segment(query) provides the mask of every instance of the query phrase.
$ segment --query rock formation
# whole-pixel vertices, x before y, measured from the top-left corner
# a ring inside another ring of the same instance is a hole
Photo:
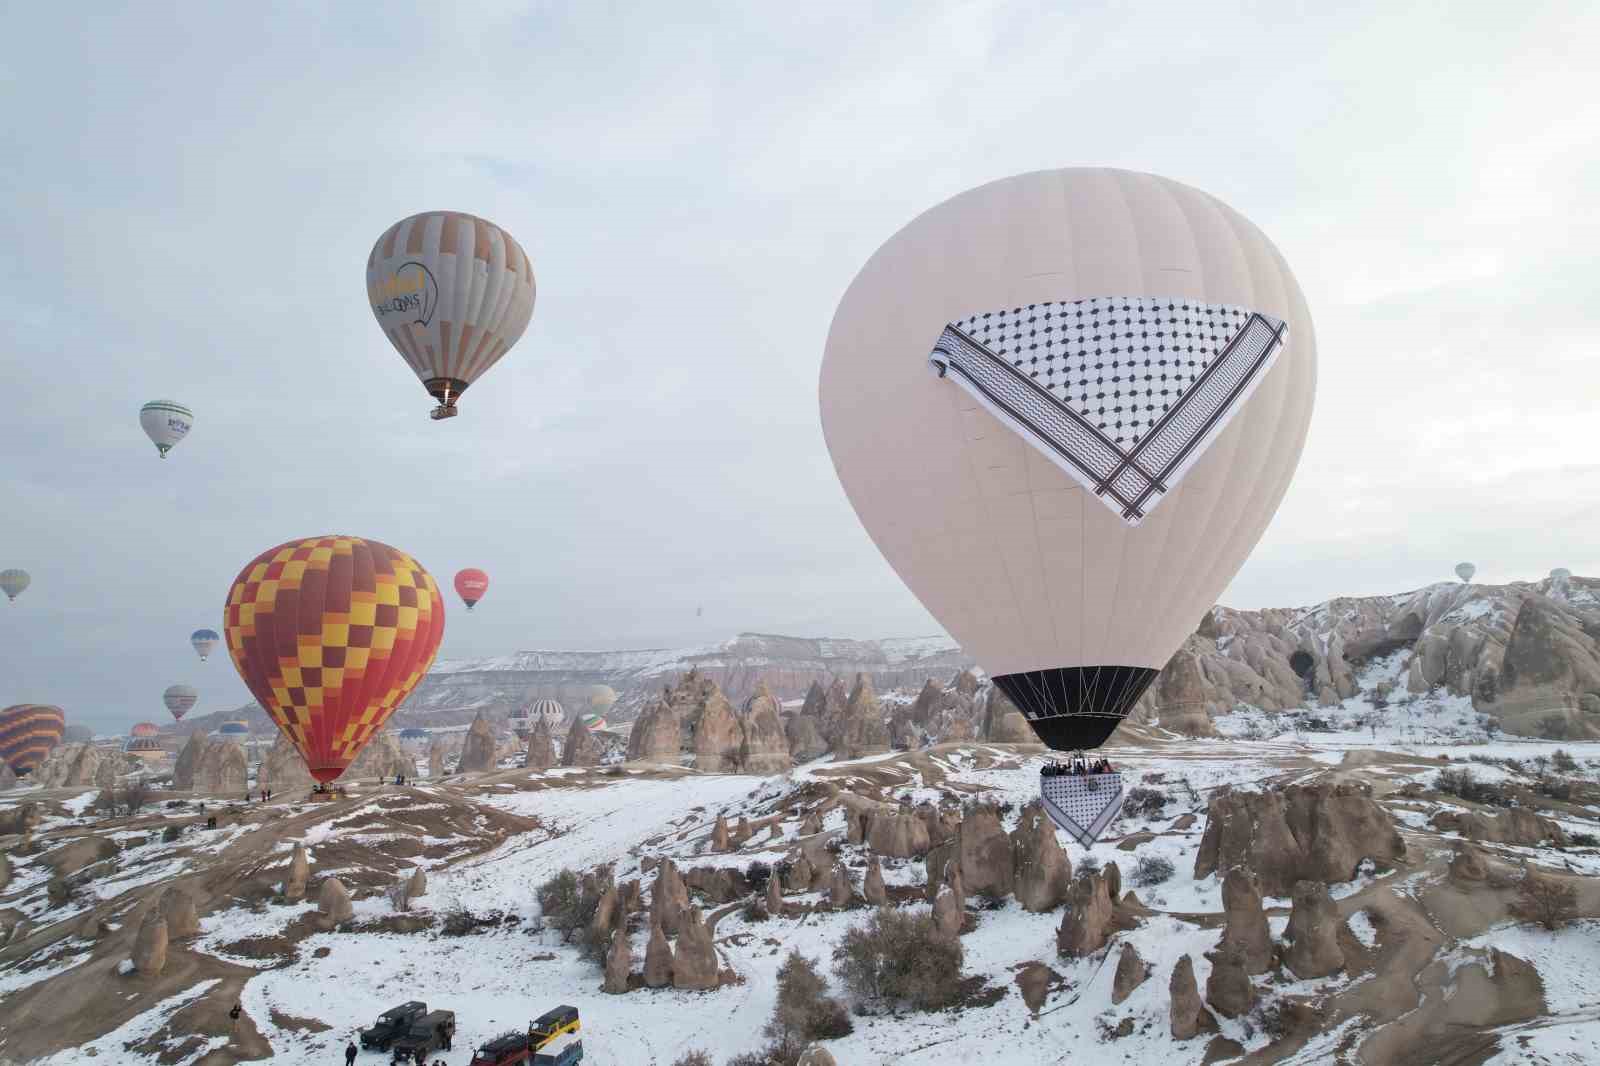
[[[779,876],[775,870],[768,878],[765,890],[765,905],[769,915],[776,917],[784,914],[784,907]]]
[[[644,962],[644,983],[651,988],[660,988],[672,983],[673,961],[671,948],[659,922],[652,921]]]
[[[87,787],[93,785],[102,758],[100,752],[90,743],[57,745],[29,774],[28,782],[44,788],[71,787]]]
[[[167,924],[158,908],[152,907],[147,912],[137,933],[131,960],[138,975],[148,978],[158,977],[164,971],[169,937]]]
[[[293,902],[301,900],[305,894],[308,878],[308,863],[307,854],[303,844],[297,842],[294,846],[289,867],[282,885],[282,894],[286,901]]]
[[[895,858],[916,858],[926,855],[930,847],[927,827],[923,819],[911,811],[903,808],[881,808],[868,816],[865,843],[875,854]]]
[[[835,1058],[828,1049],[818,1044],[812,1044],[804,1051],[796,1062],[796,1066],[838,1066]]]
[[[1510,633],[1502,660],[1493,710],[1505,732],[1562,739],[1584,739],[1600,736],[1600,718],[1582,712],[1579,697],[1600,692],[1600,629],[1591,611],[1587,617],[1576,612],[1570,602],[1562,603],[1535,593],[1523,600]]]
[[[318,911],[329,924],[336,925],[349,921],[353,916],[353,910],[349,893],[346,887],[339,879],[329,877],[322,882],[318,897]]]
[[[1212,967],[1206,986],[1206,1001],[1215,1012],[1223,1017],[1232,1018],[1246,1014],[1253,1008],[1255,1001],[1254,989],[1239,954],[1223,952],[1217,955],[1212,961]]]
[[[1196,857],[1195,878],[1244,867],[1257,875],[1262,893],[1275,896],[1287,895],[1294,882],[1306,879],[1339,883],[1353,878],[1362,859],[1371,858],[1382,866],[1404,856],[1406,849],[1390,813],[1373,800],[1369,787],[1354,784],[1320,782],[1257,793],[1233,791],[1217,794],[1210,804],[1207,826]]]
[[[414,869],[407,882],[406,896],[408,900],[419,898],[425,895],[427,891],[427,879],[423,868],[419,866]]]
[[[1470,843],[1463,841],[1457,847],[1449,866],[1449,877],[1453,882],[1471,884],[1486,881],[1488,874],[1488,867],[1482,850]]]
[[[1526,808],[1513,807],[1490,817],[1475,811],[1440,811],[1430,821],[1432,827],[1442,832],[1455,832],[1470,840],[1534,847],[1547,842],[1556,846],[1564,846],[1568,843],[1565,830],[1553,820],[1535,814]]]
[[[789,893],[802,893],[809,892],[814,875],[814,872],[806,856],[802,854],[790,867],[785,887]]]
[[[1307,979],[1327,976],[1343,968],[1345,960],[1337,936],[1340,919],[1326,884],[1303,879],[1293,887],[1291,916],[1284,937],[1288,943],[1283,954],[1284,964],[1298,978]]]
[[[392,780],[401,773],[408,778],[415,776],[415,762],[402,748],[397,736],[386,731],[374,735],[339,779],[342,783],[363,780]]]
[[[563,745],[562,765],[569,767],[592,767],[600,765],[603,752],[593,733],[585,724],[581,716],[575,716]]]
[[[959,860],[963,881],[967,892],[989,897],[1003,898],[1011,893],[1013,885],[1013,870],[1010,840],[1003,828],[996,808],[987,804],[978,804],[965,814],[961,824],[959,839]]]
[[[200,929],[194,899],[181,887],[174,885],[163,890],[156,907],[165,921],[168,940],[181,940],[197,935]]]
[[[1213,736],[1217,733],[1208,712],[1208,692],[1200,657],[1188,649],[1181,649],[1173,655],[1144,698],[1152,713],[1146,715],[1162,728],[1187,736]]]
[[[710,931],[706,927],[698,908],[690,908],[683,920],[674,951],[672,979],[674,988],[688,990],[707,990],[717,987],[719,975],[718,959]]]
[[[1115,973],[1111,1000],[1114,1005],[1123,1002],[1138,987],[1146,980],[1149,974],[1149,968],[1131,942],[1124,944]]]
[[[959,936],[964,922],[965,914],[957,899],[956,895],[947,885],[937,896],[932,911],[932,916],[939,932],[945,937],[952,938]]]
[[[198,793],[217,795],[244,794],[248,785],[248,764],[244,750],[237,742],[216,740],[207,744],[202,750],[196,763],[193,789]]]
[[[816,715],[821,733],[830,750],[837,752],[841,749],[844,729],[847,717],[848,695],[849,691],[842,678],[836,677],[829,685],[824,694],[821,705],[817,710]]]
[[[257,785],[281,793],[297,791],[309,791],[316,783],[307,766],[303,757],[288,736],[280,731],[273,745],[257,768]],[[190,747],[186,747],[180,761],[189,753]],[[196,743],[192,737],[190,746]]]
[[[1191,958],[1185,953],[1175,966],[1169,982],[1169,990],[1171,999],[1170,1016],[1170,1032],[1174,1039],[1181,1040],[1191,1039],[1205,1029],[1214,1028],[1215,1022],[1206,1011],[1200,997]]]
[[[1031,962],[1022,966],[1014,978],[1024,1002],[1030,1013],[1036,1016],[1047,998],[1052,975],[1050,968],[1038,962]]]
[[[18,779],[15,772],[8,763],[0,759],[0,791],[5,791],[17,787]]]
[[[841,910],[849,908],[855,902],[855,897],[851,880],[848,873],[841,864],[836,863],[831,872],[829,882],[829,898],[830,906],[835,910]]]
[[[1105,944],[1114,928],[1116,894],[1113,888],[1113,878],[1108,871],[1117,869],[1113,863],[1099,871],[1087,873],[1082,871],[1071,882],[1061,924],[1057,933],[1057,950],[1063,957],[1084,957],[1097,951]]]
[[[743,772],[754,774],[771,774],[784,772],[791,768],[792,762],[777,699],[771,694],[764,682],[759,682],[754,696],[750,700],[740,723],[742,731],[739,760]]]
[[[438,780],[445,776],[445,746],[441,739],[435,738],[430,745],[428,756],[428,776],[430,780]]]
[[[864,880],[863,895],[868,904],[874,906],[881,906],[887,903],[887,891],[882,872],[881,863],[875,854],[871,860]]]
[[[630,734],[626,756],[627,760],[673,765],[681,762],[681,727],[675,707],[662,699],[653,700],[636,721]]]
[[[1043,810],[1041,801],[1033,800],[1022,809],[1017,828],[1011,834],[1011,842],[1014,890],[1017,898],[1024,908],[1036,914],[1054,910],[1066,898],[1072,878],[1071,862],[1058,842],[1053,824]]]
[[[981,738],[996,743],[1035,744],[1040,742],[1022,714],[999,688],[991,685],[988,692]]]
[[[706,772],[732,772],[738,769],[738,756],[742,743],[742,733],[739,720],[729,702],[719,689],[712,685],[712,691],[707,697],[694,724],[693,747],[696,769]]]
[[[464,738],[457,770],[459,773],[484,772],[494,768],[495,744],[495,737],[493,729],[480,710],[473,720]]]
[[[719,814],[715,821],[711,835],[710,846],[711,851],[715,853],[725,853],[731,850],[729,831],[725,817]]]
[[[1244,869],[1229,870],[1223,882],[1222,897],[1225,919],[1224,933],[1218,949],[1220,954],[1235,957],[1246,974],[1259,974],[1267,972],[1273,964],[1273,945],[1261,897],[1252,876]]]
[[[651,891],[651,920],[660,925],[667,936],[678,936],[690,904],[687,887],[672,860],[664,860],[658,869]]]
[[[827,753],[828,746],[819,729],[817,719],[804,713],[791,715],[786,721],[785,728],[787,744],[794,762],[803,763],[815,760]]]
[[[558,762],[552,737],[548,724],[540,716],[535,722],[529,736],[528,746],[523,759],[523,767],[540,771],[548,770],[556,766]]]
[[[873,689],[870,674],[859,673],[847,701],[843,719],[838,726],[838,738],[833,749],[842,759],[853,759],[889,751],[889,739],[880,704]]]
[[[605,956],[602,991],[609,994],[623,994],[627,992],[632,963],[632,952],[627,931],[624,926],[612,932],[610,945]]]

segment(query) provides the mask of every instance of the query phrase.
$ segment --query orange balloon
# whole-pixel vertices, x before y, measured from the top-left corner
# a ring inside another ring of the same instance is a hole
[[[292,541],[262,553],[242,570],[230,589],[225,607],[224,633],[233,663],[254,697],[304,757],[313,777],[329,783],[343,772],[427,673],[436,655],[444,627],[444,603],[433,577],[410,556],[382,543],[349,536],[324,536]]]

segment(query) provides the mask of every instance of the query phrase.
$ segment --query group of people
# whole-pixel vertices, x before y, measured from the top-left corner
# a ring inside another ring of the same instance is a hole
[[[1086,776],[1110,773],[1114,772],[1109,760],[1102,758],[1091,760],[1076,756],[1064,762],[1048,762],[1041,770],[1041,776]]]
[[[406,776],[402,773],[396,773],[394,783],[398,786],[402,786],[406,784]]]
[[[261,788],[259,798],[261,802],[270,802],[272,795],[272,790],[269,788]],[[250,802],[254,795],[253,790],[247,789],[246,797],[246,801]]]
[[[346,1066],[353,1066],[358,1056],[358,1049],[353,1039],[347,1046],[344,1053]],[[418,1048],[414,1054],[413,1060],[417,1066],[426,1066],[427,1055],[425,1049]],[[432,1066],[447,1066],[445,1060],[437,1058]]]

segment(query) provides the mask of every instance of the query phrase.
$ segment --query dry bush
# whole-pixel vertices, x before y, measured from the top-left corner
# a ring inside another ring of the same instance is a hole
[[[1161,815],[1169,801],[1168,795],[1162,790],[1141,786],[1128,790],[1123,802],[1123,809],[1127,812],[1147,818],[1155,818]]]
[[[1174,863],[1160,855],[1144,855],[1139,858],[1130,875],[1131,883],[1138,887],[1150,887],[1168,881],[1175,873]]]
[[[961,993],[963,950],[958,940],[943,937],[928,912],[903,912],[882,907],[864,924],[849,929],[833,953],[835,972],[850,991],[863,999],[909,1004],[920,1010],[941,1009],[959,1000]]]
[[[710,1054],[702,1049],[692,1049],[685,1052],[674,1061],[672,1066],[714,1066]]]
[[[539,886],[536,893],[544,922],[560,932],[564,943],[571,941],[575,935],[587,928],[598,904],[598,899],[590,900],[583,898],[578,875],[570,869],[564,869]]]
[[[1572,773],[1578,769],[1578,762],[1564,749],[1557,748],[1550,757],[1552,767],[1557,771],[1563,773]]]
[[[1463,767],[1440,770],[1435,778],[1434,787],[1436,791],[1469,801],[1494,806],[1511,806],[1511,799],[1502,785],[1478,780],[1469,769]]]
[[[1517,899],[1511,907],[1513,914],[1525,920],[1535,922],[1552,931],[1560,929],[1576,917],[1577,906],[1575,887],[1530,872],[1519,882]]]
[[[122,794],[123,802],[130,815],[136,814],[151,802],[153,789],[142,777],[136,779],[125,787]]]
[[[845,1006],[830,995],[826,978],[813,961],[797,951],[791,951],[779,969],[777,977],[777,998],[772,1015],[763,1032],[778,1045],[788,1046],[797,1044],[802,1047],[814,1040],[843,1037],[854,1030]]]

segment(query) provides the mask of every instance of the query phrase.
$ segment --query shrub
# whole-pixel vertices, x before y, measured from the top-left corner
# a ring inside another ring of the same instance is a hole
[[[1573,783],[1567,779],[1555,777],[1543,777],[1534,784],[1534,790],[1536,794],[1561,801],[1570,801],[1573,789]]]
[[[1434,786],[1436,790],[1468,801],[1497,806],[1509,806],[1512,801],[1500,784],[1480,781],[1465,767],[1440,770],[1436,776]]]
[[[1563,740],[1568,738],[1570,726],[1566,716],[1558,712],[1553,712],[1543,716],[1539,721],[1539,735],[1546,739]]]
[[[844,1006],[829,994],[827,981],[815,962],[797,951],[791,951],[779,969],[777,977],[777,998],[772,1015],[763,1032],[777,1044],[786,1047],[793,1045],[804,1046],[814,1040],[843,1037],[853,1031],[853,1024]]]
[[[472,934],[482,927],[498,924],[498,917],[494,915],[478,916],[458,902],[445,914],[440,924],[441,935],[450,936],[464,936]]]
[[[907,1003],[920,1010],[940,1009],[957,1001],[961,993],[963,950],[958,940],[943,937],[928,912],[899,912],[883,907],[865,923],[849,929],[833,952],[834,970],[849,990],[864,999]]]
[[[1133,814],[1148,818],[1155,818],[1161,815],[1169,801],[1168,794],[1158,789],[1140,786],[1129,790],[1124,799],[1123,806],[1124,810]]]
[[[1564,749],[1557,748],[1550,757],[1551,764],[1556,771],[1563,773],[1572,773],[1578,769],[1578,762]]]
[[[1144,855],[1139,858],[1130,875],[1131,882],[1138,887],[1148,887],[1167,882],[1174,874],[1175,870],[1173,862],[1159,855]]]
[[[771,866],[764,862],[758,860],[750,863],[745,869],[745,878],[752,891],[759,893],[765,891],[766,884],[773,872]]]
[[[149,784],[143,779],[139,778],[126,786],[123,791],[123,801],[130,815],[136,814],[152,801],[152,790]]]
[[[1535,922],[1552,931],[1562,928],[1576,916],[1576,893],[1573,887],[1543,876],[1529,873],[1519,882],[1517,899],[1512,906],[1512,912],[1522,919]]]
[[[391,905],[396,912],[406,912],[410,910],[411,900],[408,881],[403,879],[389,886],[386,891],[386,895]]]
[[[770,916],[763,899],[758,897],[748,900],[742,909],[741,914],[745,921],[752,923],[766,922]]]
[[[1077,865],[1075,873],[1079,876],[1087,876],[1098,873],[1101,869],[1101,861],[1091,852],[1087,852]]]
[[[179,826],[173,825],[168,825],[163,829],[162,836],[162,841],[166,843],[171,843],[176,841],[180,838],[181,830]]]
[[[598,904],[598,899],[585,899],[582,894],[578,875],[569,869],[564,869],[538,887],[537,896],[544,922],[561,933],[563,942],[570,942],[575,934],[587,927]]]
[[[97,813],[109,816],[114,814],[119,806],[115,790],[107,788],[99,791],[92,802],[91,807]]]
[[[1600,845],[1600,838],[1597,838],[1595,834],[1583,832],[1578,833],[1573,833],[1569,835],[1569,842],[1572,846],[1585,847],[1592,847]]]
[[[710,1054],[702,1049],[692,1049],[685,1052],[674,1061],[672,1066],[714,1066]]]

